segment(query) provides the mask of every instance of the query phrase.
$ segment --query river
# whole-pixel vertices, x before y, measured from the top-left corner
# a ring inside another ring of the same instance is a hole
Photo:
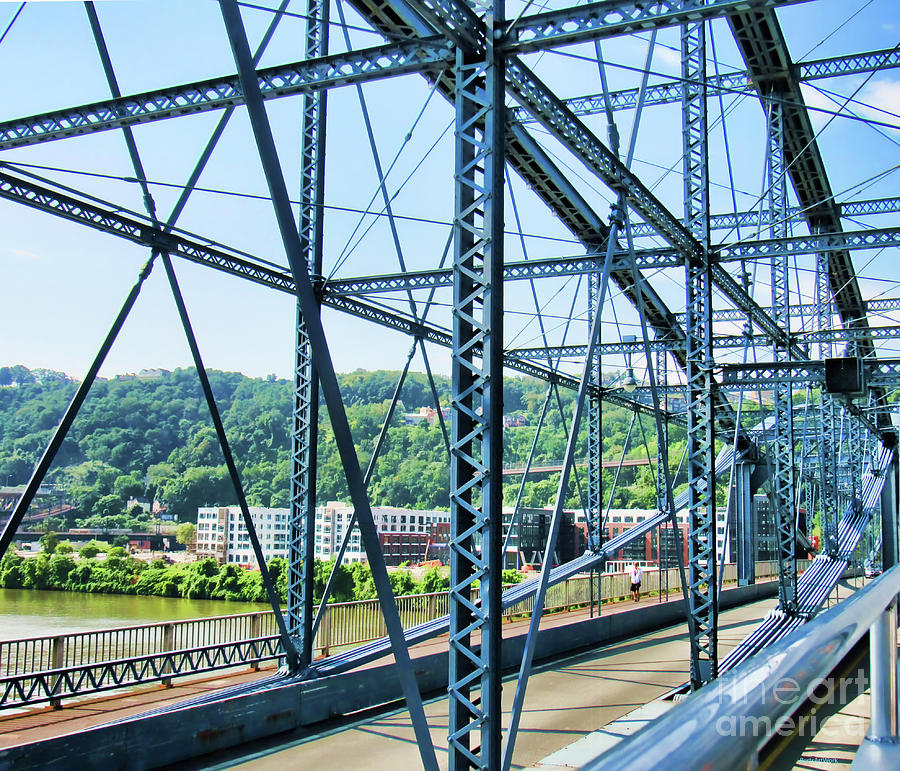
[[[7,640],[78,632],[174,620],[220,616],[268,609],[267,604],[208,600],[194,600],[148,596],[79,593],[73,592],[0,589],[0,640]]]

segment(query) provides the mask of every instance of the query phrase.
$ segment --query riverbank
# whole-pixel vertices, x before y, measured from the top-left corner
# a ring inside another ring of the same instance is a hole
[[[98,594],[140,595],[195,600],[218,600],[244,602],[266,602],[268,598],[259,571],[230,564],[220,565],[212,558],[173,564],[163,558],[148,562],[129,555],[122,547],[112,547],[106,552],[86,555],[67,552],[50,554],[46,552],[28,558],[8,553],[0,562],[0,587],[7,589],[44,590]],[[339,565],[331,594],[332,603],[376,598],[374,582],[368,564]],[[446,569],[434,567],[414,575],[409,569],[393,569],[389,576],[396,596],[439,592],[448,589],[449,583]],[[267,566],[281,601],[286,603],[288,568],[286,560],[274,557]],[[320,599],[334,563],[316,559],[314,571],[314,597]],[[517,583],[522,578],[514,571],[504,571],[504,583]]]

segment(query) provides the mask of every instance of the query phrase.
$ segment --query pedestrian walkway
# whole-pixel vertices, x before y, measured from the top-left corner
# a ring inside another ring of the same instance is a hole
[[[529,681],[512,768],[530,768],[590,732],[613,722],[683,683],[688,676],[689,642],[684,624],[645,634],[537,667]],[[179,771],[237,768],[248,771],[280,771],[285,768],[325,768],[346,771],[368,771],[373,768],[410,769],[422,767],[408,712],[402,708],[385,715],[345,718],[287,733],[178,764]],[[744,638],[776,603],[775,597],[725,611],[720,616],[720,648],[723,655]],[[427,701],[425,710],[441,769],[447,769],[448,702],[445,696]],[[515,688],[515,674],[505,680],[502,701],[504,722],[508,721]],[[634,604],[625,602],[622,612],[630,611]]]
[[[83,730],[90,727],[121,719],[199,696],[217,690],[274,674],[274,666],[254,672],[243,668],[224,672],[214,677],[178,678],[170,688],[157,684],[135,686],[105,695],[95,695],[78,699],[65,699],[60,710],[48,706],[25,709],[0,715],[0,749],[50,738]],[[641,607],[662,602],[682,602],[681,594],[672,593],[669,597],[646,597],[638,604],[629,601],[605,604],[602,609],[602,615],[620,614]],[[569,612],[553,613],[543,616],[541,630],[580,622],[589,617],[590,611],[585,608]],[[411,649],[411,656],[415,658],[447,650],[447,634],[418,644]],[[504,637],[511,637],[527,633],[528,618],[506,623]],[[388,656],[365,665],[369,667],[382,666],[393,658]]]

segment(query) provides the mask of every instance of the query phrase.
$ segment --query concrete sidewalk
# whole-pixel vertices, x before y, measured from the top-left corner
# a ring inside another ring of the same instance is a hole
[[[257,671],[245,669],[227,671],[216,675],[178,678],[170,689],[160,684],[139,685],[113,691],[106,695],[99,694],[78,698],[65,699],[61,710],[48,706],[19,709],[0,715],[0,749],[33,742],[80,731],[90,727],[118,720],[273,674],[276,667],[270,666]],[[638,604],[628,601],[603,605],[602,612],[603,616],[623,613],[652,604],[682,602],[681,594],[671,593],[668,599],[659,597],[645,598]],[[582,621],[590,616],[587,608],[574,611],[544,615],[540,629],[555,628]],[[419,644],[410,650],[414,659],[447,649],[447,634]],[[527,632],[528,618],[505,624],[506,636],[513,637]],[[370,663],[366,667],[382,666],[393,658],[389,656]]]

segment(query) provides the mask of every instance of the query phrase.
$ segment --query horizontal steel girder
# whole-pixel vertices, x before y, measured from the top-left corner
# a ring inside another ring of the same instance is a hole
[[[835,249],[862,249],[900,246],[900,228],[887,228],[765,240],[745,241],[739,244],[715,246],[712,251],[719,256],[718,263],[768,258],[778,255],[814,254]],[[360,295],[451,286],[451,269],[399,273],[331,280],[326,283],[323,290],[326,295]],[[524,280],[594,273],[601,267],[602,254],[543,259],[509,263],[505,266],[504,281]],[[641,269],[680,268],[684,260],[676,249],[658,249],[638,250],[634,252],[637,267]],[[625,270],[630,268],[630,255],[626,250],[617,254],[613,269]]]
[[[791,362],[726,365],[722,367],[721,387],[725,389],[738,389],[766,387],[774,383],[809,384],[823,385],[825,381],[825,365],[823,361],[796,361]],[[900,359],[862,360],[866,386],[874,387],[900,387]]]
[[[805,343],[824,341],[842,343],[862,338],[866,336],[876,339],[900,339],[900,326],[894,325],[885,327],[874,327],[866,330],[858,329],[833,329],[794,333],[793,338],[802,339]],[[586,345],[558,346],[509,349],[506,353],[509,358],[525,360],[555,359],[559,358],[581,360],[586,354]],[[601,343],[598,347],[601,354],[606,356],[619,354],[640,355],[647,351],[651,353],[670,352],[684,349],[681,344],[659,339],[651,339],[645,349],[643,342],[616,342]],[[735,349],[767,347],[772,345],[772,341],[761,335],[718,335],[713,338],[714,349]]]
[[[809,81],[896,68],[900,67],[900,49],[884,49],[876,51],[860,53],[793,64],[794,77],[799,81]],[[755,94],[751,74],[747,71],[738,71],[719,75],[709,75],[707,82],[709,94]],[[648,85],[644,99],[644,106],[680,103],[682,92],[682,81],[670,80]],[[606,100],[603,94],[591,94],[567,99],[564,103],[578,115],[603,113],[606,109]],[[640,89],[633,88],[610,92],[609,105],[614,111],[636,109]],[[517,108],[512,112],[515,118],[524,123],[533,122],[528,113],[521,108]]]
[[[149,224],[77,198],[59,193],[0,171],[0,196],[115,235],[140,245],[165,249],[171,254],[288,293],[293,292],[293,282],[289,274],[248,255],[238,256],[177,234],[165,233]],[[444,346],[450,346],[449,333],[362,303],[354,303],[344,300],[348,296],[391,291],[450,286],[450,271],[445,270],[330,281],[322,289],[323,303]],[[595,257],[585,256],[507,264],[504,280],[513,280],[590,273],[598,269]],[[838,234],[843,245],[884,245],[889,237],[900,244],[900,232],[888,230]],[[834,330],[826,333],[809,332],[801,336],[806,341],[855,339],[864,333],[858,330]],[[547,357],[544,349],[532,349],[525,353],[508,352],[508,365],[522,371],[526,359]],[[882,312],[900,309],[900,299],[882,298],[867,303],[871,312]],[[787,239],[783,245],[790,248],[796,241],[799,249],[815,250],[818,239],[835,237],[820,236]],[[664,265],[662,255],[675,267],[675,252],[656,251],[656,259],[638,252],[639,265],[653,259]],[[604,353],[619,353],[627,349],[639,353],[643,348],[636,344],[609,343],[604,345]],[[743,310],[716,311],[715,320],[745,321]],[[724,336],[717,341],[717,347],[744,347],[744,336]],[[674,340],[665,342],[652,341],[653,349],[680,350],[682,342]],[[873,328],[872,337],[895,337],[892,328]],[[762,242],[761,257],[771,254],[772,242]],[[798,306],[794,311],[806,315],[815,309],[811,306]],[[568,355],[578,356],[583,347],[567,347]],[[547,371],[534,375],[547,380]]]
[[[235,74],[217,78],[0,122],[0,150],[216,109],[243,103],[243,97]],[[436,36],[331,55],[258,70],[263,98],[267,99],[427,70],[449,64],[453,58],[452,41]],[[700,12],[709,17],[726,15],[736,10],[777,6],[806,0],[721,0],[696,9],[694,0],[678,0],[674,2],[652,4],[653,8],[664,7],[664,12],[644,11],[645,3],[627,2],[611,8],[608,2],[555,13],[551,28],[558,33],[575,23],[584,39],[623,34],[632,30],[629,24],[608,24],[602,20],[608,17],[636,15],[641,17],[640,29],[678,24]],[[546,13],[521,19],[510,35],[526,34],[531,19],[538,26],[547,26]],[[844,57],[859,69],[868,62],[877,63],[877,52]],[[841,72],[841,63],[823,59],[831,69]],[[569,24],[559,17],[566,12],[574,17]],[[556,39],[548,27],[545,40]],[[597,30],[598,18],[603,28]]]
[[[900,212],[900,198],[884,198],[845,202],[836,206],[840,216],[847,218]],[[757,228],[764,227],[766,223],[766,213],[761,218],[759,210],[722,214],[714,214],[710,216],[710,229],[736,231],[740,228]],[[646,223],[634,223],[631,228],[632,235],[636,237],[654,236],[657,232]],[[800,222],[805,220],[805,210],[800,207],[790,207],[786,211],[788,221]]]
[[[804,0],[691,0],[620,1],[604,0],[592,4],[551,11],[521,18],[511,25],[506,36],[505,48],[508,53],[519,53],[628,34],[668,26],[676,26],[691,22],[725,16],[749,10],[760,10],[809,1]]]
[[[221,109],[244,102],[236,74],[222,77],[17,119],[0,122],[0,150],[195,113]],[[257,70],[263,99],[269,99],[426,70],[438,66],[442,68],[454,59],[453,48],[447,39],[432,37],[363,49]]]

